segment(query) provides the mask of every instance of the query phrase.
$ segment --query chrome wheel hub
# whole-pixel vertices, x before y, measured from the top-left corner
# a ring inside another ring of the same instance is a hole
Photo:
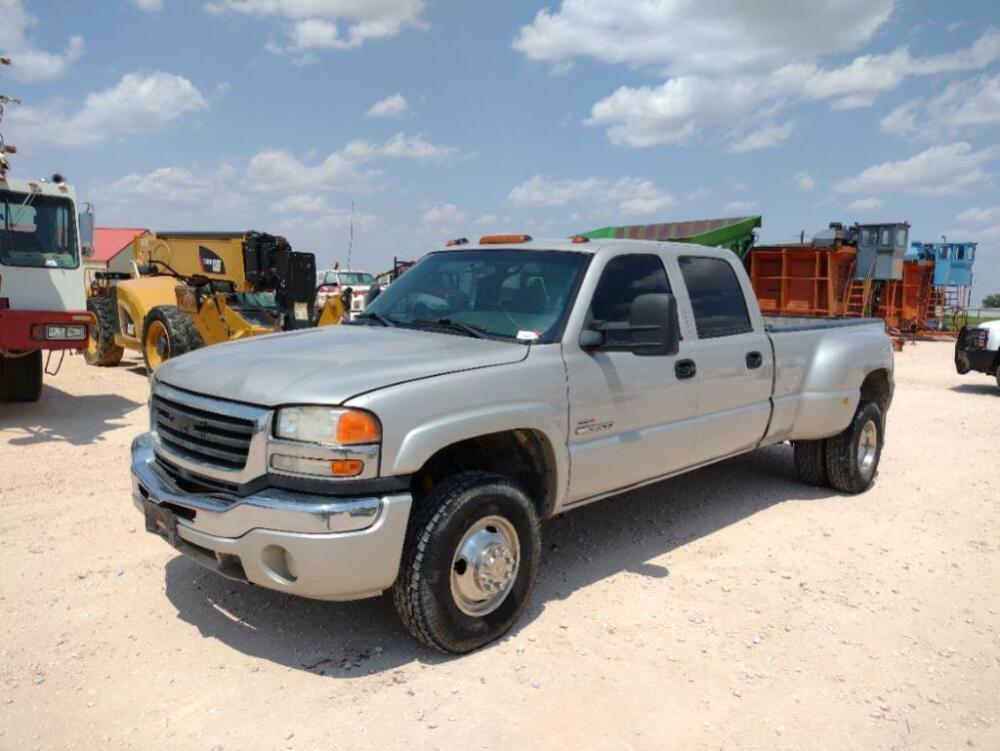
[[[469,616],[483,616],[497,609],[507,597],[517,576],[520,555],[519,540],[515,529],[505,518],[497,516],[488,516],[477,521],[468,529],[459,542],[452,563],[450,579],[452,596],[460,610]]]
[[[874,469],[874,465],[877,451],[878,439],[878,434],[877,427],[873,420],[868,420],[862,428],[859,437],[857,452],[857,459],[859,468],[862,474],[867,477]]]

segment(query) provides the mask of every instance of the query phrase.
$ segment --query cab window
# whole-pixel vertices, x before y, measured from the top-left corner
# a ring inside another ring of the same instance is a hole
[[[735,335],[751,332],[752,328],[742,288],[732,267],[725,259],[699,256],[680,256],[679,261],[680,269],[691,301],[698,337],[704,339]]]
[[[610,260],[603,270],[592,299],[588,317],[588,325],[604,323],[619,323],[628,322],[632,303],[640,295],[654,293],[671,293],[671,288],[662,261],[658,256],[650,254],[620,255]]]

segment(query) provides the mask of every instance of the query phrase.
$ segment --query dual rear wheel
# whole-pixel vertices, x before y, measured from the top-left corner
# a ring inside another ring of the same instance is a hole
[[[874,481],[881,455],[884,439],[884,417],[877,403],[867,400],[861,403],[850,425],[838,435],[826,439],[811,441],[795,441],[794,446],[794,461],[798,476],[805,483],[821,487],[830,487],[841,492],[855,494],[860,493],[868,489]]]

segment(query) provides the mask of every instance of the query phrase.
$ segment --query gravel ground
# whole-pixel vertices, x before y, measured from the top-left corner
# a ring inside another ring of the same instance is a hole
[[[872,491],[851,498],[796,483],[788,446],[774,447],[586,508],[544,525],[544,562],[529,608],[510,638],[463,658],[446,658],[418,646],[402,631],[388,598],[341,604],[310,602],[228,582],[196,566],[147,533],[129,499],[128,446],[147,421],[147,380],[137,360],[115,369],[87,368],[79,357],[70,358],[36,405],[0,406],[0,748],[278,749],[407,748],[1000,748],[1000,474],[1000,390],[982,375],[956,376],[948,344],[918,343],[897,356],[897,386],[880,473]]]

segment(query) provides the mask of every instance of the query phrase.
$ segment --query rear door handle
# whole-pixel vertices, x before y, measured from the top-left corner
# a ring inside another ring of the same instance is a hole
[[[689,359],[683,359],[675,362],[675,374],[678,379],[687,379],[693,377],[696,373],[696,365],[694,361]]]
[[[755,369],[761,367],[763,363],[763,358],[760,352],[753,351],[746,354],[746,364],[749,369]]]

